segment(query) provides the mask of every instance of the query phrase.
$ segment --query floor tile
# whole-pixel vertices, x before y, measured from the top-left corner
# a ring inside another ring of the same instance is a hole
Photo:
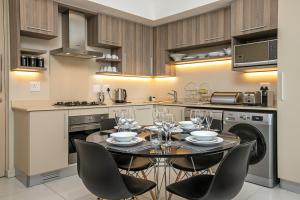
[[[78,176],[72,176],[66,178],[50,182],[45,184],[46,186],[60,195],[65,199],[68,200],[94,200],[97,198],[93,195],[86,189],[81,180]]]
[[[35,186],[14,194],[11,194],[7,196],[0,197],[0,200],[65,200],[56,193],[47,188],[45,185],[37,185],[39,186]]]
[[[248,199],[246,200],[300,200],[300,194],[293,193],[279,188],[275,188],[271,189],[267,188],[263,188],[258,191],[258,192],[253,195]]]
[[[256,193],[260,190],[262,189],[262,187],[257,185],[246,182],[245,182],[242,189],[238,195],[233,199],[236,200],[245,200],[247,199],[252,195]]]
[[[15,194],[23,191],[26,190],[26,187],[15,178],[1,178],[0,181],[0,197],[5,196],[12,194]]]

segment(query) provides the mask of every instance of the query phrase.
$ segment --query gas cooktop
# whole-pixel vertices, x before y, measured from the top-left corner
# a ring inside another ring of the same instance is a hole
[[[56,106],[65,106],[69,107],[82,106],[91,106],[106,105],[106,104],[94,101],[90,102],[86,101],[71,101],[65,102],[61,101],[63,102],[57,102],[53,105]]]

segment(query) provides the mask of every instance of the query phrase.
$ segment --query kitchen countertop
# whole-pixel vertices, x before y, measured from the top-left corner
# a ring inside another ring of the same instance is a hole
[[[105,105],[85,106],[72,107],[64,106],[53,106],[53,102],[47,101],[13,101],[12,104],[12,109],[15,110],[30,112],[39,111],[63,110],[85,109],[104,108],[114,107],[131,106],[156,105],[175,106],[190,107],[197,108],[220,109],[240,110],[263,111],[277,111],[277,107],[266,107],[256,106],[236,105],[218,105],[206,103],[199,104],[189,103],[182,103],[160,102],[142,102],[144,101],[128,103],[120,104],[109,103]]]

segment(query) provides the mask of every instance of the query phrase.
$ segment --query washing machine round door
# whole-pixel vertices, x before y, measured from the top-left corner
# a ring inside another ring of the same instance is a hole
[[[243,124],[238,124],[230,128],[229,131],[230,132],[236,135],[240,138],[242,144],[243,143],[251,141],[256,141],[256,143],[251,152],[250,159],[250,164],[255,164],[259,162],[263,159],[266,154],[266,149],[267,151],[266,143],[263,134],[255,127],[249,124],[245,124],[241,123]]]

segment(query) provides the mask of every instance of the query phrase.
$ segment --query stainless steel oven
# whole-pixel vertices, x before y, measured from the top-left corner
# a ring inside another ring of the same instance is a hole
[[[100,135],[101,125],[101,121],[105,119],[108,119],[109,115],[107,114],[97,114],[95,115],[91,115],[71,116],[69,118],[69,123],[68,127],[69,137],[69,164],[72,164],[77,162],[77,154],[74,142],[75,139],[84,140],[86,140],[86,137],[90,135],[90,134],[97,133],[97,131]],[[107,136],[103,135],[103,139],[106,139]]]

